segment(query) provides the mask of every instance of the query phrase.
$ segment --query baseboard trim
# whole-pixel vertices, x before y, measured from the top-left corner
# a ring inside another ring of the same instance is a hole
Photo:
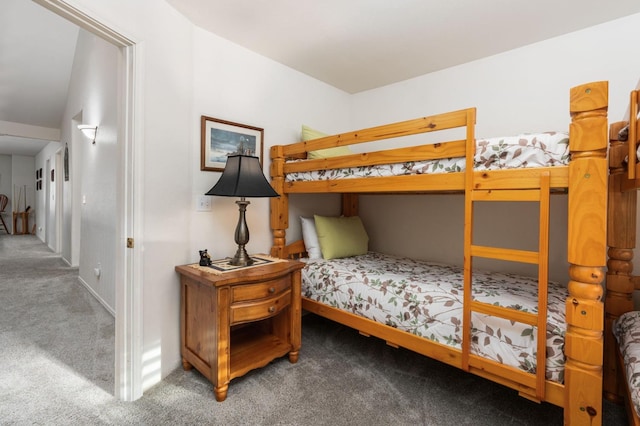
[[[115,318],[115,310],[107,304],[101,296],[85,281],[79,276],[78,279],[80,283],[84,286],[97,301]]]

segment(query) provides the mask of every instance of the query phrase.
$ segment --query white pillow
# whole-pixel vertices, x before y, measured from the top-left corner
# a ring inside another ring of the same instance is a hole
[[[300,217],[301,221],[302,231],[303,238],[305,246],[309,259],[322,259],[322,253],[320,247],[318,236],[316,230],[315,221],[313,217],[309,218],[305,217]]]

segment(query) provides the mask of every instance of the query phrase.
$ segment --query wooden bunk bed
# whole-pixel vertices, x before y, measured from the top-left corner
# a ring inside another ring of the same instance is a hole
[[[386,340],[390,345],[403,347],[513,388],[523,396],[538,401],[546,401],[564,408],[565,424],[602,424],[603,329],[604,315],[602,284],[606,259],[607,197],[607,126],[608,82],[595,82],[572,88],[570,92],[571,125],[569,130],[571,161],[565,166],[474,171],[475,133],[475,108],[467,109],[288,145],[272,146],[271,151],[271,184],[281,197],[271,199],[271,224],[274,241],[271,254],[285,259],[304,256],[305,246],[300,240],[287,245],[286,236],[289,220],[289,195],[299,193],[342,193],[342,214],[355,217],[358,213],[358,194],[456,192],[465,194],[464,245],[464,297],[463,334],[461,348],[453,348],[384,324],[302,297],[303,309],[357,329],[362,333]],[[566,300],[566,330],[564,342],[565,367],[563,384],[545,379],[546,295],[548,252],[549,192],[568,190],[568,256],[570,280]],[[471,297],[474,257],[480,257],[537,264],[539,285],[538,315],[525,314],[478,302]],[[474,205],[492,201],[534,201],[540,204],[540,246],[537,252],[480,246],[473,242]],[[471,331],[469,326],[472,313],[480,313],[526,323],[538,328],[537,373],[532,374],[474,355],[470,350]],[[416,161],[424,159],[442,159],[451,157],[464,157],[465,171],[436,174],[411,174],[399,176],[303,181],[291,181],[286,178],[289,173]],[[307,152],[425,133],[435,134],[450,129],[464,130],[464,139],[367,153],[360,153],[330,158],[307,159]]]
[[[636,238],[637,188],[640,188],[640,164],[638,160],[637,150],[640,143],[640,120],[638,116],[640,109],[640,90],[631,91],[629,111],[630,120],[611,124],[609,133],[610,141],[609,160],[610,174],[608,210],[610,219],[608,225],[608,256],[606,281],[604,375],[604,394],[606,398],[615,402],[626,401],[627,412],[630,424],[640,425],[640,418],[634,406],[640,405],[637,399],[639,391],[637,385],[631,388],[627,375],[625,362],[630,360],[623,357],[613,332],[614,324],[627,313],[634,311],[633,292],[640,289],[640,277],[633,275],[633,261]],[[634,405],[633,393],[636,397]],[[635,332],[640,333],[639,327]]]

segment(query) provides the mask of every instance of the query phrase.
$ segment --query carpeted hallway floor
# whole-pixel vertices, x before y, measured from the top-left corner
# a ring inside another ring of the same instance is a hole
[[[549,404],[537,404],[517,396],[516,392],[405,350],[391,348],[378,339],[361,337],[357,332],[312,315],[303,317],[303,345],[299,362],[292,365],[284,358],[231,382],[227,400],[221,404],[215,401],[210,383],[195,371],[184,372],[180,367],[136,402],[119,402],[113,397],[114,319],[78,282],[76,269],[69,267],[34,236],[0,236],[0,420],[1,425],[370,425],[562,425],[562,410]],[[604,424],[610,426],[627,424],[623,408],[605,402]]]

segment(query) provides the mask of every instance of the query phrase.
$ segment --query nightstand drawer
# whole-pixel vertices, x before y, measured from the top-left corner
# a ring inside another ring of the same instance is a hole
[[[232,298],[231,303],[256,300],[274,296],[290,288],[291,283],[289,276],[282,278],[255,284],[250,284],[234,286],[232,288]]]
[[[230,314],[231,325],[243,322],[259,320],[270,317],[275,315],[285,308],[290,305],[291,293],[289,290],[277,296],[259,302],[247,303],[237,303],[231,305]]]

